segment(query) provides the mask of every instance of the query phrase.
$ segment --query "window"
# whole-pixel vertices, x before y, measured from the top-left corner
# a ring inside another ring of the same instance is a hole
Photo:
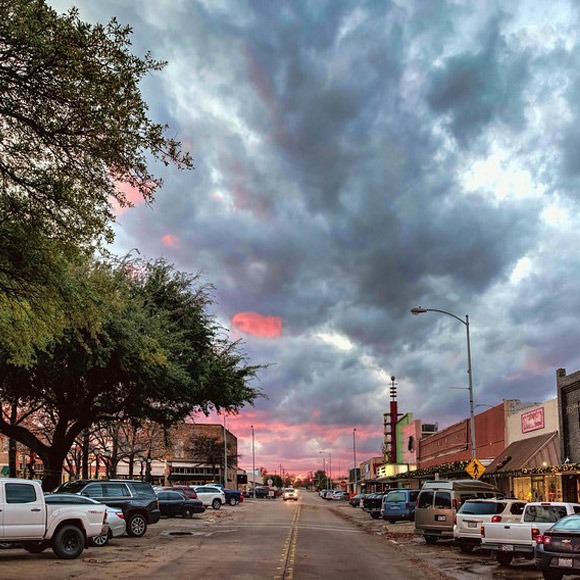
[[[386,502],[388,501],[393,502],[405,502],[406,500],[406,496],[405,492],[401,491],[397,491],[393,492],[389,492],[384,498],[383,501]]]
[[[467,501],[460,508],[459,512],[463,514],[482,515],[489,515],[500,514],[504,509],[506,504],[502,502],[487,502]]]
[[[37,501],[36,491],[34,485],[20,484],[15,484],[7,483],[5,487],[6,495],[6,502],[10,504],[30,503]]]
[[[512,514],[518,515],[522,515],[526,504],[524,503],[515,503],[511,505],[510,512]]]
[[[434,493],[431,491],[424,491],[419,494],[418,504],[417,508],[425,508],[432,507]]]
[[[104,492],[102,483],[96,483],[87,486],[82,490],[81,494],[85,496],[95,498],[100,497],[104,497]]]
[[[110,498],[125,497],[130,497],[130,494],[127,488],[124,484],[114,484],[106,483],[103,485],[104,489],[104,497]]]
[[[450,492],[444,492],[438,491],[440,492],[436,492],[435,497],[434,505],[435,509],[447,509],[451,508],[451,496]]]

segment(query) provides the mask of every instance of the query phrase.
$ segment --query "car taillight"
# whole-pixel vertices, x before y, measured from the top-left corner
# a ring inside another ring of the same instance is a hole
[[[531,528],[531,534],[532,540],[536,541],[535,540],[535,538],[540,535],[540,530],[537,528]]]
[[[119,517],[119,518],[124,520],[125,518],[124,514],[121,512],[116,512],[117,517]]]
[[[457,510],[458,508],[458,503],[456,498],[453,498],[452,501],[452,509]]]
[[[502,517],[498,515],[494,515],[493,517],[492,515],[491,522],[494,523],[500,522],[502,521]]]
[[[454,519],[454,525],[458,524],[457,523],[457,517],[455,514]]]
[[[485,527],[482,525],[480,529],[480,533],[482,537],[485,537]]]
[[[242,493],[240,494],[239,503],[242,503],[244,499],[244,495]]]
[[[107,519],[107,510],[105,507],[103,518],[103,524],[106,523]]]

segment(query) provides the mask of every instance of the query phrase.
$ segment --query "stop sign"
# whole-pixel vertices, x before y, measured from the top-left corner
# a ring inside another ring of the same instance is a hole
[[[347,486],[347,482],[345,481],[341,481],[340,483],[340,487],[343,489],[345,489]]]

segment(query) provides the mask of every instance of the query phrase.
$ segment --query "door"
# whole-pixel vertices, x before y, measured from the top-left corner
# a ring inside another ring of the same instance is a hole
[[[37,486],[23,481],[22,483],[3,483],[0,501],[0,507],[3,518],[4,539],[40,539],[44,537],[46,512],[42,493]]]

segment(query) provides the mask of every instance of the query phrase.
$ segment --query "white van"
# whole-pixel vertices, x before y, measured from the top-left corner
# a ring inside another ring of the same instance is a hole
[[[440,538],[453,538],[453,529],[456,512],[465,500],[477,498],[489,498],[502,497],[501,492],[493,485],[476,480],[467,479],[463,480],[438,480],[426,482],[419,493],[415,510],[415,532],[424,536],[426,543],[433,544]]]

